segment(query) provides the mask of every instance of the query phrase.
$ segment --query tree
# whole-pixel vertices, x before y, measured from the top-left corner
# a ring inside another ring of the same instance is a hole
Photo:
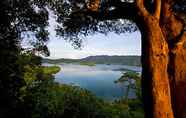
[[[119,33],[126,31],[134,31],[137,29],[131,22],[126,25],[118,24],[117,25],[118,19],[128,19],[135,22],[141,32],[142,36],[142,65],[143,69],[142,74],[142,85],[143,97],[145,109],[146,117],[149,118],[162,118],[166,117],[170,118],[177,117],[182,118],[186,116],[185,108],[186,104],[186,100],[184,96],[186,73],[185,71],[186,67],[185,59],[186,54],[185,47],[186,43],[185,20],[185,4],[184,0],[138,0],[132,1],[126,0],[122,1],[118,0],[90,0],[86,2],[83,0],[74,1],[70,0],[67,2],[63,2],[63,7],[67,12],[67,14],[59,15],[60,8],[55,10],[58,15],[58,22],[62,24],[57,30],[58,34],[65,37],[71,37],[68,39],[72,41],[80,47],[81,40],[78,36],[82,34],[86,35],[90,33],[99,32],[104,33],[108,31],[115,31]],[[122,28],[123,30],[118,30]],[[107,27],[111,27],[110,29]]]
[[[23,79],[23,74],[24,70],[22,65],[18,62],[20,55],[23,50],[20,44],[22,38],[27,35],[24,34],[26,34],[30,35],[31,32],[36,39],[39,39],[35,42],[33,42],[34,46],[35,46],[34,50],[41,51],[42,51],[44,48],[46,52],[45,43],[46,40],[47,42],[47,36],[48,34],[46,29],[45,29],[48,24],[48,13],[45,7],[44,3],[34,0],[35,1],[29,0],[1,0],[0,3],[1,8],[0,9],[0,15],[1,19],[0,24],[0,48],[1,46],[0,53],[0,94],[1,92],[0,99],[0,116],[4,118],[13,117],[21,117],[21,115],[23,115],[22,109],[23,110],[20,99],[19,100],[20,94],[20,89],[25,83]],[[37,8],[38,10],[35,9]]]
[[[120,33],[128,31],[131,32],[140,29],[142,36],[142,65],[143,69],[142,76],[142,88],[146,117],[149,118],[175,117],[184,118],[186,115],[185,109],[186,103],[186,99],[184,96],[184,92],[186,80],[186,72],[184,71],[186,67],[185,58],[186,53],[185,48],[186,33],[185,32],[185,4],[184,0],[116,0],[51,0],[2,0],[0,3],[1,6],[0,11],[0,15],[3,20],[1,20],[0,35],[0,48],[1,46],[0,69],[1,74],[0,85],[1,98],[0,103],[1,107],[0,112],[1,116],[14,116],[13,112],[16,108],[19,101],[19,89],[24,83],[22,76],[22,66],[16,61],[21,51],[20,42],[24,33],[29,34],[33,34],[35,38],[31,40],[34,47],[33,52],[48,52],[44,42],[48,40],[48,34],[46,27],[48,24],[48,12],[47,8],[51,9],[58,17],[57,21],[60,25],[57,29],[57,34],[64,37],[66,39],[72,41],[75,46],[80,47],[82,40],[81,41],[82,34],[86,36],[88,34],[94,33],[97,31],[102,33],[106,33],[109,31],[115,31],[116,33]],[[129,19],[127,20],[121,20],[123,19]]]

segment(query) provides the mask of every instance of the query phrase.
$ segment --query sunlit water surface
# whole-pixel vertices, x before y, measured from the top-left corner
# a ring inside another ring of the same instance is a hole
[[[84,88],[92,92],[99,97],[104,99],[107,100],[115,100],[124,97],[128,83],[114,83],[115,80],[119,79],[124,71],[119,71],[119,69],[123,68],[136,71],[139,72],[141,72],[141,68],[139,67],[132,66],[118,65],[110,65],[98,64],[95,66],[87,66],[75,64],[60,64],[61,70],[59,73],[55,74],[55,81],[57,81],[57,82],[70,85],[79,86],[82,88]],[[129,98],[133,98],[135,97],[135,93],[134,90],[130,90],[129,94]],[[44,65],[48,65],[50,64],[46,64]]]

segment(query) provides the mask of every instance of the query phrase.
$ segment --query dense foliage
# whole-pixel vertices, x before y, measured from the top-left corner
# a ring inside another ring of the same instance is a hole
[[[0,3],[1,8],[0,9],[0,15],[1,19],[0,24],[0,48],[1,46],[0,53],[0,76],[1,74],[0,81],[0,91],[1,95],[0,100],[0,113],[1,117],[18,117],[22,114],[21,111],[21,101],[19,100],[20,94],[19,90],[22,86],[26,85],[23,78],[24,74],[24,65],[20,64],[18,61],[22,51],[23,51],[22,46],[21,48],[20,42],[24,36],[27,36],[24,34],[30,34],[27,32],[32,32],[34,37],[37,39],[37,41],[34,41],[34,38],[31,41],[36,50],[40,52],[47,52],[47,49],[44,42],[49,39],[47,37],[47,30],[46,32],[45,28],[47,25],[48,16],[46,10],[38,1],[26,0],[1,0]],[[36,6],[40,6],[38,10],[38,11],[35,10]]]

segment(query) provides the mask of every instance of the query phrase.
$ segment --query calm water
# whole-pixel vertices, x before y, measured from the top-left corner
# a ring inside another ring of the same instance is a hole
[[[92,92],[97,95],[97,96],[107,100],[113,100],[118,99],[124,96],[126,89],[126,87],[127,83],[120,83],[118,84],[114,83],[114,81],[121,77],[122,73],[121,71],[115,71],[121,68],[132,69],[130,70],[139,71],[140,73],[141,69],[142,68],[129,66],[119,65],[107,65],[99,64],[95,66],[87,66],[71,64],[62,64],[58,66],[60,66],[61,67],[61,71],[55,75],[55,81],[60,82],[58,83],[68,84],[72,85],[79,86],[82,88],[84,88]],[[129,98],[131,98],[135,97],[134,89],[129,92]]]

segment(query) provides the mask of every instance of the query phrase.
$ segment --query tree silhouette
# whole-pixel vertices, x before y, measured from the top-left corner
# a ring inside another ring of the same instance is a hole
[[[24,110],[24,109],[19,98],[20,96],[20,89],[25,83],[23,79],[23,71],[24,73],[23,65],[19,64],[18,61],[22,51],[23,51],[22,47],[20,45],[21,39],[27,35],[25,34],[30,35],[31,31],[37,40],[38,41],[32,43],[35,47],[33,51],[46,52],[47,52],[47,50],[44,42],[48,40],[48,34],[46,28],[48,24],[48,13],[42,2],[34,0],[35,1],[29,0],[2,0],[0,3],[1,8],[0,9],[0,15],[1,19],[0,24],[0,56],[0,91],[1,95],[0,96],[0,116],[5,118],[12,117],[20,117],[25,113],[21,111]],[[38,10],[35,9],[37,8]]]

